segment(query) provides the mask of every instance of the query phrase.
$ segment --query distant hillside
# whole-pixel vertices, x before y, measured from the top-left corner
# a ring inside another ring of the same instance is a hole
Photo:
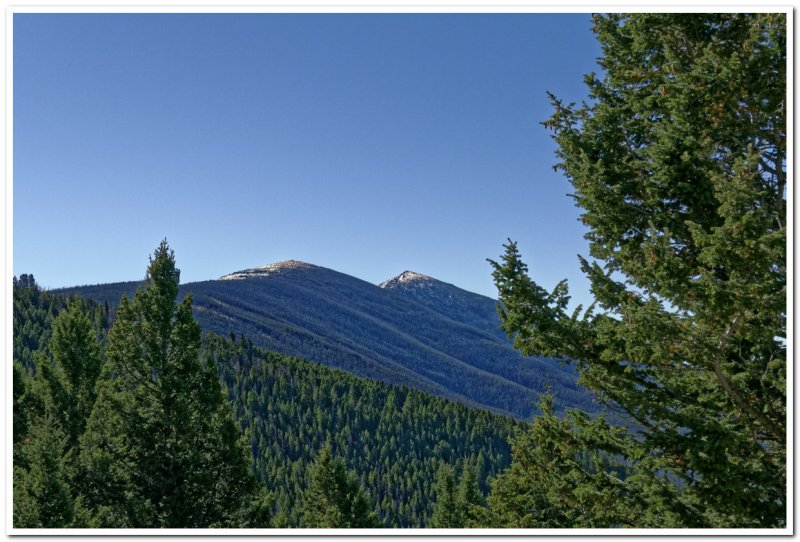
[[[490,480],[511,463],[509,439],[517,426],[511,419],[442,399],[400,386],[389,386],[314,364],[257,349],[246,339],[235,342],[211,336],[206,340],[206,351],[216,360],[236,415],[249,437],[256,472],[275,497],[274,517],[276,527],[302,526],[300,500],[307,481],[307,467],[328,439],[336,455],[343,458],[368,491],[373,509],[388,527],[423,527],[429,524],[436,498],[434,481],[440,466],[445,462],[460,470],[465,460],[476,468],[480,490],[487,494]]]
[[[576,385],[576,370],[550,359],[522,358],[500,331],[495,301],[417,273],[407,272],[378,286],[332,270],[297,261],[290,261],[231,273],[217,280],[184,284],[180,293],[193,295],[195,316],[204,329],[225,335],[244,335],[260,346],[393,384],[402,384],[470,405],[476,405],[520,418],[532,416],[538,395],[549,388],[556,393],[556,409],[577,406],[590,411],[598,411],[588,392]],[[123,294],[132,295],[138,282],[68,288],[60,291],[115,304]]]

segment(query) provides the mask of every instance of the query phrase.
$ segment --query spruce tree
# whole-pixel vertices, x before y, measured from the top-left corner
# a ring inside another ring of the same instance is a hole
[[[74,496],[69,485],[67,471],[65,466],[68,442],[68,437],[54,418],[49,414],[35,419],[20,452],[23,457],[21,463],[25,464],[27,469],[15,463],[13,483],[13,516],[14,528],[59,528],[70,527],[74,514]]]
[[[37,375],[40,384],[40,388],[46,407],[66,432],[68,437],[68,449],[75,447],[84,429],[95,400],[95,384],[100,372],[101,362],[100,346],[91,321],[78,300],[74,300],[53,320],[51,337],[48,345],[52,356],[52,361],[43,356],[39,357],[37,363]]]
[[[123,298],[109,336],[107,359],[98,382],[98,397],[81,441],[81,462],[85,506],[92,512],[98,527],[209,527],[230,526],[242,517],[242,508],[248,506],[257,488],[241,433],[224,398],[216,366],[199,355],[201,331],[192,316],[190,296],[177,303],[179,276],[173,253],[164,240],[151,258],[144,285],[136,293],[133,301]]]
[[[554,132],[561,169],[572,183],[594,262],[580,257],[580,264],[591,283],[596,306],[567,313],[568,291],[564,281],[549,293],[530,278],[515,243],[510,242],[500,262],[493,262],[503,327],[523,353],[557,357],[578,364],[583,384],[626,421],[620,428],[576,412],[561,422],[546,414],[515,446],[514,467],[492,491],[493,508],[513,524],[574,526],[689,527],[780,527],[786,525],[786,16],[782,14],[653,14],[595,15],[593,28],[602,46],[601,75],[586,76],[591,101],[578,107],[553,98],[555,114],[544,124]],[[580,461],[580,446],[591,449],[596,461]],[[522,492],[531,497],[525,503],[513,500]]]
[[[463,527],[463,519],[457,501],[455,475],[453,468],[448,463],[443,463],[436,474],[435,490],[436,501],[429,525],[434,528],[459,528]]]
[[[626,478],[624,466],[613,452],[624,450],[614,438],[622,440],[622,429],[612,429],[602,417],[591,420],[582,412],[573,409],[560,419],[553,411],[552,395],[545,395],[538,404],[542,414],[535,417],[532,425],[519,431],[512,440],[513,463],[494,480],[488,501],[491,513],[487,522],[499,526],[521,528],[608,528],[626,526],[655,527],[681,527],[681,520],[664,504],[666,487],[657,488],[652,477]]]
[[[462,471],[456,493],[456,504],[461,516],[463,527],[480,527],[483,520],[482,510],[485,505],[483,496],[479,488],[476,467],[469,462],[465,460],[462,467]]]
[[[27,435],[33,414],[33,409],[31,405],[31,384],[30,379],[26,376],[24,368],[15,360],[13,364],[12,372],[13,384],[13,443],[14,447],[15,465],[17,462],[17,446],[25,435]]]
[[[331,451],[331,443],[327,442],[309,469],[309,484],[302,497],[303,519],[305,527],[320,528],[367,528],[380,526],[377,516],[370,508],[369,499],[354,474],[346,469],[344,462],[341,458],[334,458]]]

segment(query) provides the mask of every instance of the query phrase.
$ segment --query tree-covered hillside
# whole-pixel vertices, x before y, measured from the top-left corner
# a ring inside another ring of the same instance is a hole
[[[67,306],[68,300],[66,296],[45,291],[38,287],[33,275],[23,273],[19,278],[13,277],[13,359],[30,371],[33,367],[33,353],[46,348],[51,335],[52,322],[56,315]],[[81,298],[89,317],[94,320],[99,340],[108,332],[110,313],[109,304],[90,298]]]
[[[299,526],[302,493],[307,481],[306,472],[309,463],[326,442],[330,441],[333,453],[344,459],[348,467],[355,471],[370,495],[372,505],[388,527],[425,527],[433,512],[435,475],[442,464],[451,464],[461,470],[464,460],[477,467],[479,484],[484,494],[489,489],[489,478],[498,474],[510,461],[509,439],[516,424],[511,419],[442,399],[405,387],[388,385],[356,377],[345,372],[272,353],[256,347],[247,339],[232,340],[210,337],[206,346],[219,366],[237,417],[248,431],[257,472],[276,497],[276,526]]]
[[[325,448],[347,468],[362,491],[378,525],[393,527],[428,527],[436,505],[436,473],[446,464],[461,472],[465,463],[476,472],[476,485],[485,495],[491,479],[510,463],[509,438],[518,424],[510,419],[401,386],[392,386],[257,348],[248,338],[206,335],[196,357],[199,368],[213,364],[227,392],[228,402],[252,454],[252,470],[268,493],[263,510],[229,511],[230,518],[218,515],[225,509],[220,501],[206,525],[269,526],[258,522],[271,515],[270,526],[283,527],[309,526],[307,510],[314,465]],[[168,511],[145,503],[158,498],[166,483],[139,485],[136,481],[159,448],[154,432],[174,435],[175,447],[188,440],[171,431],[173,421],[144,414],[160,401],[148,385],[129,395],[120,395],[119,370],[128,371],[132,379],[123,386],[135,390],[144,370],[132,369],[140,345],[148,343],[148,335],[133,336],[154,326],[140,326],[148,300],[125,302],[116,315],[108,312],[107,305],[69,299],[41,290],[28,275],[14,283],[15,372],[14,377],[15,525],[24,527],[107,526],[203,526],[203,519],[184,507]],[[89,351],[105,368],[85,385],[69,385],[62,338],[66,329],[72,330],[72,339],[90,340],[84,352],[72,351],[82,360]],[[197,372],[199,380],[184,386],[175,381],[171,393],[185,395],[190,406],[192,392],[204,378]],[[129,415],[148,425],[139,425],[141,433],[118,433]],[[77,411],[81,395],[83,387],[92,391],[90,404]],[[176,458],[176,468],[199,469],[188,459]],[[108,460],[126,455],[125,472]],[[149,381],[159,382],[164,375],[152,370]],[[235,456],[236,438],[225,437]],[[129,487],[122,492],[108,490],[115,485]],[[99,400],[93,384],[100,375]],[[139,364],[153,356],[142,352]],[[157,467],[149,478],[162,475]]]

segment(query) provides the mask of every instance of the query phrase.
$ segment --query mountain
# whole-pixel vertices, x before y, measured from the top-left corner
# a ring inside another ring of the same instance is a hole
[[[467,404],[522,418],[530,417],[536,410],[534,405],[539,395],[549,389],[554,392],[557,412],[571,406],[597,412],[590,393],[578,386],[576,369],[547,358],[524,358],[517,353],[500,330],[495,301],[409,270],[378,286],[337,271],[294,260],[234,272],[214,280],[181,285],[181,295],[192,294],[195,317],[204,329],[225,335],[241,335],[270,350],[316,362],[387,383],[401,384]],[[132,295],[138,282],[68,288],[60,291],[115,305],[123,294]]]
[[[436,474],[445,463],[461,472],[466,461],[475,469],[478,488],[486,494],[491,480],[511,464],[510,437],[524,424],[479,408],[471,408],[403,386],[389,385],[346,372],[260,349],[247,338],[228,338],[208,333],[204,338],[201,357],[215,362],[233,412],[250,444],[253,470],[272,496],[272,527],[302,527],[303,496],[309,482],[309,468],[325,444],[357,475],[368,496],[372,508],[387,527],[424,527],[429,524],[436,500]],[[64,295],[40,290],[34,283],[15,283],[13,291],[14,429],[15,486],[34,477],[24,460],[36,444],[35,419],[39,412],[43,382],[37,385],[34,359],[49,359],[54,320],[69,306]],[[103,350],[107,346],[107,334],[113,319],[107,306],[87,301],[82,308],[95,324]],[[16,507],[14,520],[30,526],[38,521],[28,510],[40,510],[51,494],[33,493],[25,503],[37,502],[32,508]],[[62,458],[74,469],[75,454],[69,453]],[[57,480],[57,471],[50,462],[46,475]],[[82,490],[74,485],[69,489],[73,498]],[[15,499],[28,493],[15,492]]]
[[[448,319],[473,326],[499,337],[505,340],[505,335],[500,328],[500,322],[497,312],[497,301],[493,299],[461,289],[451,284],[443,282],[423,274],[412,271],[405,271],[399,275],[380,284],[379,287],[388,290],[422,305]]]

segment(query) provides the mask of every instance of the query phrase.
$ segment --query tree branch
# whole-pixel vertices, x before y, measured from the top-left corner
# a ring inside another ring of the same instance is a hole
[[[778,428],[767,418],[760,412],[747,403],[742,397],[731,380],[724,372],[722,368],[721,359],[725,349],[739,325],[741,321],[741,315],[737,315],[727,328],[720,341],[717,354],[713,359],[712,368],[717,380],[728,395],[739,408],[760,423],[772,433],[773,438],[777,436],[780,443],[785,441],[784,436]]]

